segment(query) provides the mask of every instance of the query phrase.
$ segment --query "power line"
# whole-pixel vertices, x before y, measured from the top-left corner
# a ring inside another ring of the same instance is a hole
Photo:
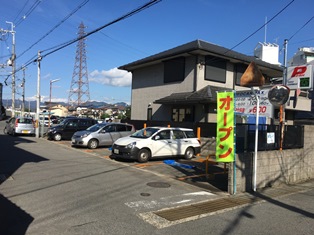
[[[25,8],[29,1],[30,0],[27,0],[24,5],[18,13],[14,19],[13,21],[14,23]]]
[[[31,7],[24,15],[21,19],[16,22],[15,27],[16,27],[24,21],[36,8],[42,1],[43,0],[37,0]]]
[[[296,0],[293,0],[291,1],[283,8],[276,14],[267,22],[266,22],[256,30],[248,36],[231,48],[226,50],[223,54],[224,55],[225,55],[229,52],[233,50],[235,48],[240,45],[244,42],[250,38],[259,31],[272,21],[287,8]],[[207,62],[213,62],[217,60],[218,59],[212,59],[210,60],[205,61]]]
[[[292,35],[288,40],[289,41],[299,32],[308,24],[311,22],[309,21],[312,21],[314,17],[313,15],[305,24]]]
[[[226,52],[226,53],[231,50],[232,50],[238,46],[240,45],[251,37],[263,28],[269,23],[273,20],[287,8],[296,0],[293,0],[290,2],[282,9],[276,14],[267,22],[266,22],[260,27],[244,39],[230,49]]]
[[[88,2],[89,2],[89,0],[85,0],[69,14],[56,25],[43,36],[38,40],[34,43],[27,49],[18,56],[16,57],[18,58],[20,57],[28,51],[34,46],[37,44],[51,33],[62,24],[74,14]]]
[[[151,0],[151,1],[143,5],[124,15],[94,30],[86,34],[85,35],[61,44],[52,48],[41,51],[42,52],[44,52],[56,48],[56,49],[41,56],[40,60],[41,59],[47,56],[64,48],[76,42],[93,34],[101,30],[106,27],[125,19],[133,15],[162,1],[163,0]],[[38,61],[37,55],[35,55],[30,59],[21,67],[15,70],[17,72],[23,69],[23,67],[26,67],[32,63],[37,62],[37,59]],[[11,75],[7,75],[9,76],[4,80],[6,81]]]
[[[43,57],[40,58],[43,58],[66,47],[76,42],[93,34],[103,29],[104,28],[109,26],[118,22],[134,15],[147,8],[151,7],[152,6],[163,0],[151,0],[150,2],[146,3],[143,5],[124,15],[92,31],[82,36],[75,39],[73,39],[67,42],[62,44],[56,49],[41,56]],[[48,50],[46,50],[41,51],[44,52]]]

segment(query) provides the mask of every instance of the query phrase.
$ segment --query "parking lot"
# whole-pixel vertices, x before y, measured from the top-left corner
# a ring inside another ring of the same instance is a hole
[[[212,157],[209,160],[206,165],[206,156],[197,156],[191,160],[187,160],[179,158],[164,158],[151,160],[145,163],[139,163],[133,160],[129,160],[115,159],[111,158],[111,147],[100,147],[96,149],[91,149],[80,147],[71,147],[71,141],[66,140],[54,141],[46,140],[54,144],[60,145],[99,157],[129,165],[130,166],[149,171],[158,175],[162,175],[208,190],[217,193],[227,193],[228,179],[228,170],[223,163],[217,164]]]

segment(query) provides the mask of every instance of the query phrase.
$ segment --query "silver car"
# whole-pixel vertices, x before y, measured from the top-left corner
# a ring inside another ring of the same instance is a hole
[[[13,117],[6,121],[6,125],[4,131],[6,134],[10,134],[14,136],[20,134],[20,135],[24,134],[29,135],[35,135],[35,124],[32,118],[28,117]]]
[[[92,126],[83,131],[79,131],[74,133],[71,140],[72,146],[78,146],[87,147],[91,149],[95,149],[101,146],[112,146],[113,142],[122,137],[128,136],[135,132],[134,126],[130,124],[120,123],[100,123]]]

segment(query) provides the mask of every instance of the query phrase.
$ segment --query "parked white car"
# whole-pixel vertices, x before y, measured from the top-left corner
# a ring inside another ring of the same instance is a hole
[[[192,129],[183,128],[153,127],[148,127],[143,129],[142,129],[127,137],[121,138],[115,141],[112,147],[112,157],[119,158],[130,159],[134,159],[140,162],[145,162],[152,158],[161,157],[175,157],[173,156],[183,157],[186,159],[190,159],[200,152],[200,141],[196,137]]]
[[[40,116],[39,121],[40,125],[49,126],[52,126],[53,124],[53,123],[50,119],[49,121],[49,117],[43,117],[45,118],[41,117]],[[49,124],[50,122],[50,125]]]

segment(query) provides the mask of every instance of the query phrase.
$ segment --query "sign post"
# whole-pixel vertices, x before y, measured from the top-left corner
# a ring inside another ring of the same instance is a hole
[[[216,155],[216,162],[233,162],[235,158],[234,139],[234,92],[219,92],[217,95],[217,132]]]
[[[235,150],[235,134],[234,128],[235,130],[234,105],[234,92],[217,92],[217,127],[216,150],[216,162],[233,162],[233,194],[237,193],[236,192],[236,173]]]

